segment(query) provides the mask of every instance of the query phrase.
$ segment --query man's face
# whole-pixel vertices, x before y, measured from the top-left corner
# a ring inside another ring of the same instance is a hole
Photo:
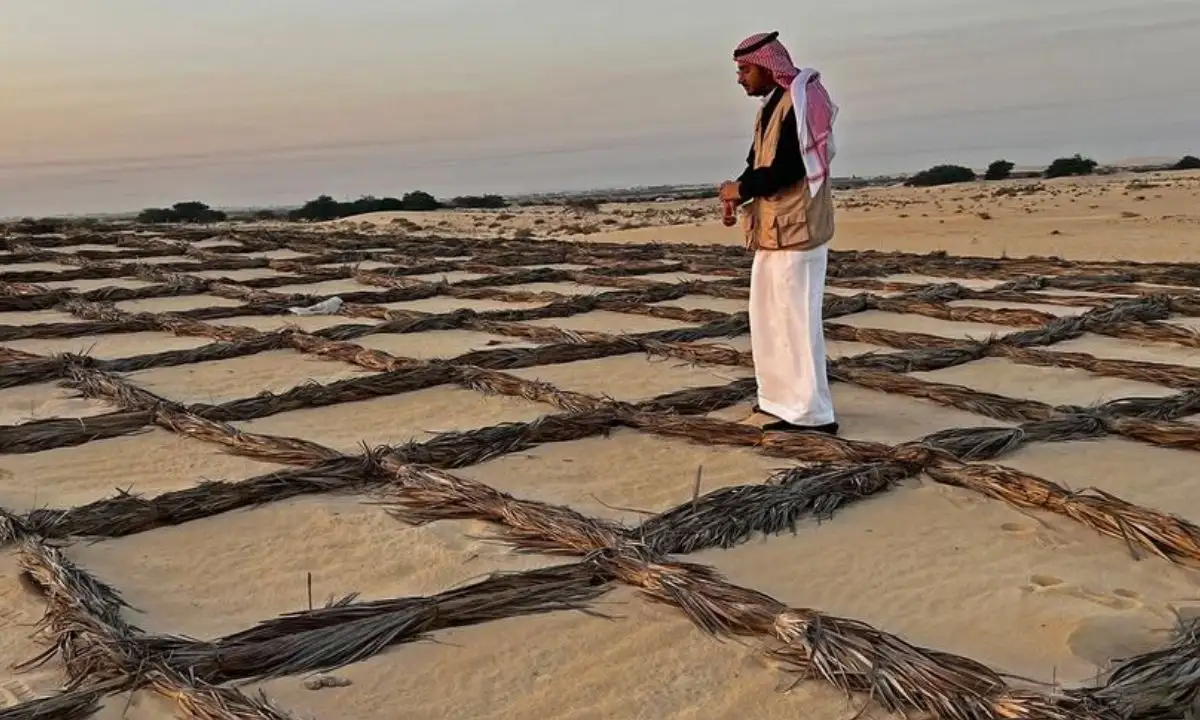
[[[768,71],[759,66],[747,63],[737,63],[737,75],[738,83],[750,97],[759,97],[767,95],[774,87],[774,80]]]

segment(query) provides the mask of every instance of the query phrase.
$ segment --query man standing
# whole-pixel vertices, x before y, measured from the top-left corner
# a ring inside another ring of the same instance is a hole
[[[828,174],[834,151],[832,127],[837,111],[814,70],[797,69],[775,32],[748,37],[734,52],[739,83],[750,96],[762,98],[746,169],[738,180],[723,183],[719,193],[730,224],[730,208],[740,204],[747,248],[754,250],[749,310],[751,339],[758,389],[758,410],[779,419],[763,427],[767,430],[815,431],[836,434],[838,430],[827,378],[822,308],[829,241],[834,234],[833,203]]]

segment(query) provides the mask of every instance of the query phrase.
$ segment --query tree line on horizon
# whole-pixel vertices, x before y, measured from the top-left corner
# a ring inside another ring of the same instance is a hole
[[[418,190],[406,193],[401,198],[366,196],[350,201],[339,201],[325,193],[286,213],[263,209],[252,213],[250,219],[261,220],[284,219],[295,221],[329,221],[368,213],[391,211],[426,212],[442,209],[501,209],[511,205],[505,197],[495,194],[457,196],[448,201],[440,200],[428,192]],[[198,201],[178,202],[168,208],[147,208],[137,215],[137,222],[147,224],[193,223],[200,224],[226,221],[229,214]],[[980,178],[972,168],[954,164],[940,164],[909,176],[903,184],[910,187],[928,187],[976,181]],[[1099,165],[1095,160],[1077,154],[1055,159],[1040,175],[1047,179],[1091,175]],[[982,180],[993,181],[1009,179],[1016,165],[1004,158],[991,163],[983,174]],[[597,210],[600,200],[585,197],[568,200],[567,205],[581,211]],[[1186,155],[1168,169],[1175,170],[1200,170],[1200,158]],[[694,196],[704,197],[703,193]]]
[[[905,180],[904,185],[911,187],[928,187],[976,181],[980,178],[973,169],[965,166],[950,164],[940,164],[917,173]],[[1075,154],[1069,157],[1060,157],[1051,162],[1041,174],[1042,178],[1048,179],[1091,175],[1099,165],[1094,159]],[[981,178],[985,181],[996,181],[1010,178],[1015,167],[1014,163],[1004,159],[992,161]],[[1168,169],[1173,170],[1193,170],[1200,169],[1200,158],[1190,155],[1186,155]]]
[[[327,221],[373,212],[396,211],[427,212],[445,208],[466,209],[497,209],[507,207],[508,203],[504,197],[493,194],[456,197],[446,203],[423,191],[412,191],[400,198],[367,196],[348,202],[337,201],[331,196],[323,194],[296,209],[281,214],[271,210],[261,210],[253,213],[253,219],[261,220],[282,219],[297,221]],[[137,222],[151,224],[176,223],[204,223],[219,222],[228,218],[227,213],[213,209],[201,202],[190,201],[175,204],[169,208],[147,208],[137,215]]]

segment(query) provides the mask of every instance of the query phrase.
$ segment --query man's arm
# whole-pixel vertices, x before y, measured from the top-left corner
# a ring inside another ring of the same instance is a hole
[[[750,175],[754,170],[754,146],[752,141],[746,160],[746,167],[739,177],[735,181],[740,183],[744,181],[748,175]]]
[[[801,153],[794,109],[788,111],[782,122],[779,142],[773,162],[769,167],[753,169],[753,148],[748,159],[748,168],[738,179],[741,185],[740,193],[743,200],[771,195],[804,179],[806,172]]]

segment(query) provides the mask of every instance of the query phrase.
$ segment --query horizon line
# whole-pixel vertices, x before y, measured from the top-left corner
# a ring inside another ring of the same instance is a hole
[[[458,196],[434,195],[435,199],[497,195],[507,200],[546,197],[575,197],[598,193],[636,192],[657,188],[676,191],[707,187],[711,182],[680,182],[636,186],[599,186],[582,190],[572,190],[511,193],[470,193]],[[1172,169],[1172,160],[1167,156],[1152,156],[1144,158],[1133,158],[1097,164],[1096,170],[1112,170],[1134,172],[1168,171]],[[77,214],[69,213],[47,215],[36,218],[30,215],[12,215],[0,217],[0,222],[10,222],[31,219],[45,220],[58,219],[86,219],[135,215],[149,208],[139,208]],[[863,182],[868,185],[909,177],[922,171],[912,171],[866,175],[832,176],[833,183]],[[214,210],[231,211],[276,210],[295,209],[310,201],[304,200],[294,204],[250,205],[211,205]],[[1011,179],[1038,179],[1038,175],[1030,175],[1050,166],[1046,165],[1013,166]],[[367,193],[348,200],[352,202],[365,197],[390,198],[394,195],[373,195]],[[312,198],[327,196],[338,200],[328,193],[322,192]],[[1174,161],[1176,162],[1192,155],[1186,152]],[[201,200],[178,200],[174,202],[205,202]],[[1089,156],[1076,153],[1064,157]],[[406,192],[426,192],[418,188]],[[953,161],[937,165],[956,165]],[[1092,172],[1093,176],[1106,174],[1101,172]],[[1006,161],[1004,157],[996,161]]]

